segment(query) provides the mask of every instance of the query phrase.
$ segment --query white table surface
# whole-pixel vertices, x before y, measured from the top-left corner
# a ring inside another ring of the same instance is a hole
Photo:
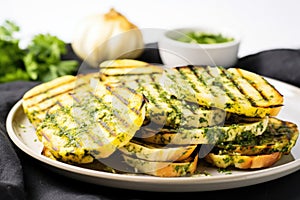
[[[300,1],[294,0],[253,0],[249,1],[231,0],[150,0],[74,0],[0,0],[0,21],[1,23],[6,19],[14,20],[21,28],[20,38],[27,38],[35,34],[48,32],[57,36],[67,42],[71,42],[73,31],[80,20],[86,16],[95,13],[104,13],[113,7],[124,15],[142,30],[156,29],[165,30],[172,28],[183,26],[199,26],[204,25],[228,27],[237,31],[241,34],[242,40],[239,52],[239,57],[265,50],[277,48],[300,48]],[[155,42],[157,38],[153,34],[150,38],[145,37],[145,42]]]

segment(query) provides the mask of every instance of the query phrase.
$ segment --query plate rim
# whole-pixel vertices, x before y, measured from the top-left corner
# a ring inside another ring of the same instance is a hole
[[[224,176],[205,176],[183,177],[158,177],[145,175],[127,174],[117,174],[74,166],[69,164],[54,160],[39,154],[33,150],[27,145],[20,140],[13,129],[13,120],[17,110],[22,108],[22,98],[16,102],[7,115],[6,124],[8,135],[15,145],[25,153],[30,156],[39,161],[52,167],[57,170],[62,170],[62,172],[73,173],[82,181],[91,182],[88,180],[84,180],[85,178],[102,179],[106,182],[108,181],[110,187],[117,187],[125,189],[131,189],[127,186],[121,184],[124,183],[139,183],[142,185],[135,185],[134,190],[153,191],[179,192],[198,191],[206,191],[224,189],[228,189],[251,185],[276,179],[294,172],[300,170],[300,158],[294,160],[290,162],[270,168],[262,169],[255,171],[247,172],[247,174],[240,173],[238,174],[232,174]],[[265,77],[271,84],[274,81],[300,91],[300,88],[290,84],[271,78]],[[213,184],[229,183],[230,181],[232,186],[223,186],[223,188],[201,188],[200,186],[207,186]],[[199,188],[193,187],[189,189],[185,187],[180,190],[180,188],[172,188],[172,186],[180,185],[184,185],[199,186]],[[147,188],[147,184],[157,184],[157,187]],[[168,187],[166,188],[159,188],[160,184]],[[241,182],[245,181],[243,185],[234,185]],[[121,183],[114,185],[114,181],[120,181]],[[256,181],[253,179],[260,179]],[[247,185],[246,179],[249,183]]]

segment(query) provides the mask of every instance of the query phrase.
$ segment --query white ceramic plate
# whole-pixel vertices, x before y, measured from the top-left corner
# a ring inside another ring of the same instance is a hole
[[[232,170],[231,174],[221,173],[215,168],[206,167],[200,170],[210,173],[210,176],[200,175],[189,177],[180,177],[164,178],[144,175],[132,174],[116,174],[108,172],[98,171],[79,167],[53,160],[41,155],[42,145],[36,138],[35,131],[27,119],[22,109],[21,99],[11,110],[7,118],[7,130],[10,138],[22,151],[43,163],[50,169],[67,176],[84,181],[96,184],[126,189],[130,189],[148,191],[161,191],[176,192],[199,191],[207,191],[234,188],[256,184],[276,179],[292,173],[300,169],[300,141],[297,142],[290,155],[283,156],[281,160],[271,167],[266,169],[254,170]],[[266,78],[284,95],[285,101],[284,106],[278,116],[278,118],[296,123],[300,127],[299,121],[300,111],[299,103],[300,101],[300,88],[272,79]]]

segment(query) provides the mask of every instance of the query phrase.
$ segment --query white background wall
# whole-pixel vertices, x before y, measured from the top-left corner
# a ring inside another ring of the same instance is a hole
[[[0,0],[0,24],[6,19],[14,20],[21,28],[21,36],[25,38],[37,33],[44,33],[48,32],[57,36],[67,42],[72,41],[72,33],[77,23],[85,16],[94,13],[105,13],[112,7],[126,16],[132,22],[142,29],[168,29],[180,26],[196,26],[201,25],[224,26],[231,28],[240,32],[242,37],[242,42],[240,48],[239,56],[243,56],[265,50],[277,48],[300,48],[300,1],[294,0],[253,0],[249,1],[237,0]],[[156,38],[152,38],[145,42],[151,42]]]

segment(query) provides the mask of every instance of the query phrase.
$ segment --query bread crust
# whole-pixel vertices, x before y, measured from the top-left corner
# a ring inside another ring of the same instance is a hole
[[[249,156],[241,155],[218,155],[213,153],[209,153],[205,158],[206,161],[211,164],[217,167],[222,168],[226,168],[230,166],[234,166],[235,168],[244,169],[251,169],[266,168],[271,166],[281,158],[282,154],[281,152],[276,152],[274,153],[262,155]]]
[[[177,162],[161,162],[149,161],[136,158],[130,157],[124,154],[123,156],[126,163],[137,170],[138,173],[141,173],[154,176],[163,177],[179,177],[186,176],[190,174],[194,174],[195,170],[196,171],[199,158],[198,157],[198,153],[195,153],[187,159],[183,161]]]

